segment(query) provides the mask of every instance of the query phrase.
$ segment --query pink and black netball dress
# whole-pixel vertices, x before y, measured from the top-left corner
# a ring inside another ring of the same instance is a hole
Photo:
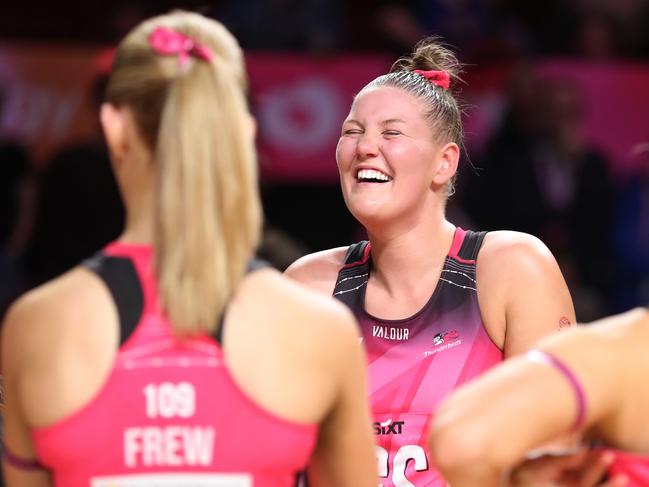
[[[35,430],[33,436],[39,462],[52,471],[55,487],[285,487],[294,485],[296,473],[304,467],[314,447],[317,429],[315,425],[293,423],[273,415],[248,398],[229,373],[218,338],[205,335],[181,340],[175,337],[169,323],[159,309],[155,280],[152,271],[152,251],[150,247],[113,243],[101,254],[85,264],[102,278],[111,292],[118,311],[121,329],[121,343],[113,367],[100,391],[90,402],[70,416],[50,426]]]
[[[377,445],[380,479],[382,487],[441,486],[447,485],[432,464],[427,445],[427,435],[432,413],[441,401],[453,390],[501,361],[503,357],[502,351],[495,345],[487,333],[482,322],[476,290],[476,259],[485,234],[467,231],[457,228],[450,251],[446,259],[437,285],[426,305],[411,317],[399,320],[386,320],[366,313],[364,305],[366,285],[371,272],[371,250],[369,242],[364,241],[350,246],[334,290],[334,295],[351,309],[361,326],[364,343],[367,351],[370,394]]]

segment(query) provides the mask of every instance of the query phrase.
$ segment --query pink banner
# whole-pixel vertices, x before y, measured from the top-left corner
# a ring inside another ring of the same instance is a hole
[[[259,149],[262,174],[266,179],[288,181],[335,182],[338,178],[335,161],[335,147],[339,136],[341,123],[347,114],[354,94],[369,81],[389,68],[391,60],[388,56],[320,56],[250,53],[246,59],[251,80],[252,106],[259,123]],[[42,164],[60,147],[91,136],[97,131],[97,117],[91,108],[89,91],[98,61],[105,50],[99,47],[47,46],[43,45],[0,46],[0,88],[6,97],[0,115],[0,135],[17,138],[27,144],[37,164]],[[574,82],[585,97],[587,137],[610,157],[615,174],[625,173],[638,162],[633,150],[649,140],[649,65],[611,65],[587,64],[570,61],[546,61],[537,64],[542,73]],[[479,164],[479,155],[489,137],[502,118],[506,102],[504,90],[509,71],[506,66],[471,70],[463,96],[473,107],[466,118],[467,144]]]
[[[0,46],[0,97],[3,101],[0,114],[0,136],[18,139],[27,145],[36,164],[44,164],[54,151],[63,146],[90,137],[98,128],[97,115],[91,112],[90,87],[95,71],[95,59],[104,50],[96,47],[61,46],[38,45]]]

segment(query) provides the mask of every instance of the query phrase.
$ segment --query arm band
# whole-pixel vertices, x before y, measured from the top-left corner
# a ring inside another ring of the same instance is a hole
[[[47,470],[38,460],[34,459],[26,459],[14,454],[10,450],[4,442],[2,442],[2,451],[4,459],[8,464],[16,468],[23,470]]]
[[[533,362],[546,364],[551,366],[561,373],[569,383],[575,395],[577,402],[577,412],[575,420],[571,429],[572,433],[578,431],[585,419],[586,409],[586,398],[583,387],[575,375],[567,365],[556,357],[544,351],[537,349],[532,349],[525,355],[529,360]]]

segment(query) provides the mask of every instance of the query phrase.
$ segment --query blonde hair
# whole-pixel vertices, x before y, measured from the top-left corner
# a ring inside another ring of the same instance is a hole
[[[416,44],[411,54],[400,58],[393,64],[389,73],[379,76],[365,86],[363,90],[376,87],[387,86],[402,89],[422,101],[425,108],[424,116],[433,130],[435,139],[440,142],[445,143],[449,141],[456,143],[460,148],[464,149],[464,131],[462,121],[462,105],[459,99],[459,94],[455,86],[457,81],[462,81],[460,77],[463,67],[451,49],[442,43],[439,37],[432,36],[423,39]],[[451,80],[451,85],[448,90],[432,83],[423,76],[414,71],[441,70],[447,72]],[[447,197],[454,194],[456,174],[448,183],[446,189]]]
[[[146,20],[128,34],[118,48],[107,90],[107,101],[117,106],[126,105],[132,111],[140,134],[152,150],[158,174],[157,201],[155,220],[155,265],[161,303],[178,335],[214,331],[228,300],[245,273],[247,263],[252,256],[260,237],[262,214],[257,182],[257,167],[251,122],[245,96],[247,85],[242,52],[235,38],[218,22],[194,13],[178,11]],[[208,47],[214,54],[211,62],[191,56],[186,63],[181,63],[178,56],[157,54],[150,46],[149,37],[156,27],[164,27],[181,33]]]

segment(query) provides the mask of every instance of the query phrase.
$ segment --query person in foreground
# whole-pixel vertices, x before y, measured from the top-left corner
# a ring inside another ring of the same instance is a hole
[[[249,265],[259,238],[261,219],[254,148],[254,124],[246,108],[244,62],[237,42],[222,25],[197,14],[176,12],[145,21],[128,34],[117,50],[101,118],[115,172],[127,210],[127,225],[121,237],[88,261],[21,298],[9,311],[3,330],[2,366],[7,388],[4,467],[8,486],[109,487],[173,486],[178,487],[254,487],[294,485],[295,476],[308,462],[313,485],[376,487],[375,461],[365,389],[363,357],[354,320],[345,307],[308,291],[270,269]]]
[[[538,485],[581,486],[599,485],[636,487],[649,485],[649,389],[646,385],[646,372],[649,368],[649,355],[645,352],[649,337],[649,309],[633,310],[558,334],[541,341],[528,353],[506,362],[454,393],[439,409],[430,439],[430,447],[437,464],[453,487],[528,486]],[[541,456],[535,451],[536,459],[525,461],[526,455],[548,441],[570,431],[582,433],[585,447],[573,453]]]
[[[459,385],[474,378],[506,357],[522,353],[540,337],[574,321],[574,310],[567,286],[556,262],[543,243],[530,235],[507,231],[479,232],[465,231],[446,220],[445,209],[458,166],[463,139],[461,113],[451,85],[458,77],[459,63],[453,53],[433,38],[420,41],[411,56],[397,61],[390,72],[371,81],[354,98],[349,115],[343,123],[336,154],[343,195],[349,210],[367,231],[370,240],[305,256],[288,268],[286,274],[345,303],[359,320],[368,357],[369,382],[381,486],[445,486],[433,463],[427,448],[427,434],[432,412],[440,400]]]

